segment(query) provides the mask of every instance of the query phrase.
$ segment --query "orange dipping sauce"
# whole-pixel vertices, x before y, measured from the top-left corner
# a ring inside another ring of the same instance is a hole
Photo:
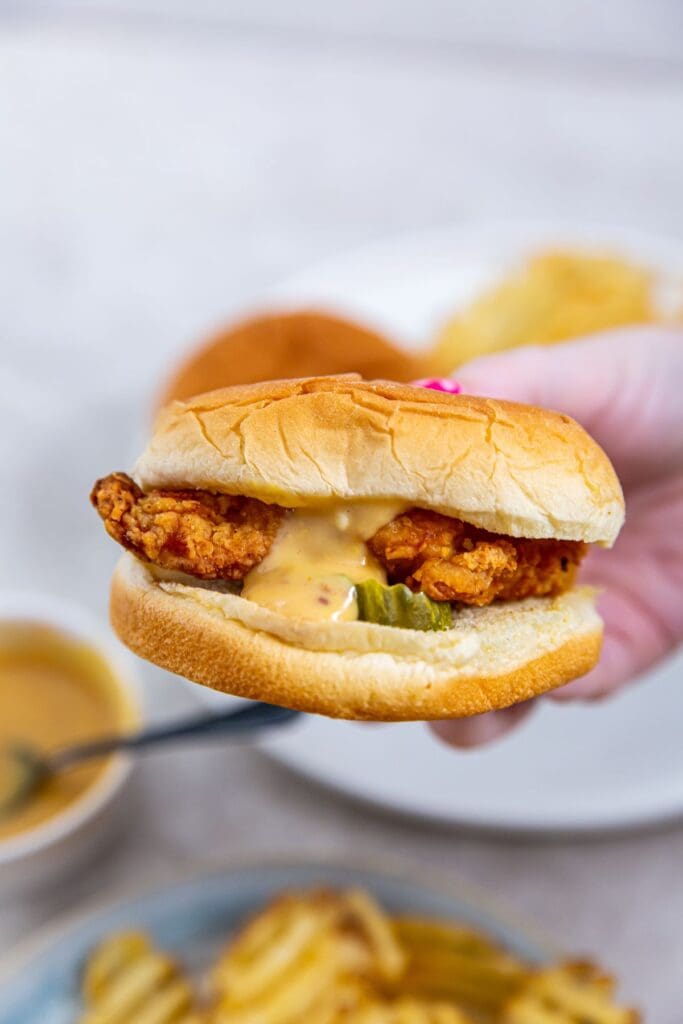
[[[134,722],[135,715],[124,694],[112,667],[96,649],[58,629],[38,622],[6,621],[0,623],[0,750],[8,744],[23,743],[47,752],[78,742],[129,729]],[[0,818],[0,841],[43,824],[79,799],[100,777],[110,759],[106,758],[79,766],[47,781],[24,804]],[[3,763],[0,759],[0,791],[12,782],[2,777]]]

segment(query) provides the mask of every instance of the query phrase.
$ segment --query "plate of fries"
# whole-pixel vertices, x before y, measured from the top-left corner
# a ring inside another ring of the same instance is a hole
[[[638,1012],[621,1004],[614,980],[593,962],[564,958],[551,944],[469,891],[417,883],[399,875],[323,862],[240,867],[203,874],[79,918],[31,947],[3,979],[0,1024],[389,1024],[638,1024]]]
[[[532,833],[593,832],[650,825],[683,815],[683,751],[677,724],[683,714],[683,654],[678,654],[652,672],[646,680],[597,705],[554,705],[547,700],[519,730],[491,746],[463,754],[440,745],[421,724],[399,724],[377,729],[309,717],[284,734],[265,740],[267,752],[296,771],[339,792],[395,812],[451,825]],[[656,323],[683,327],[683,241],[610,226],[505,221],[492,223],[470,223],[378,241],[316,267],[286,282],[271,295],[275,307],[310,304],[359,320],[420,357],[424,377],[449,373],[468,358],[524,344],[555,344],[573,336],[611,328]]]
[[[469,358],[520,345],[549,344],[607,329],[650,323],[683,324],[683,241],[621,227],[550,222],[485,221],[460,224],[381,240],[327,261],[282,283],[266,298],[272,307],[310,305],[332,311],[381,331],[386,338],[424,359],[424,374],[448,373]]]

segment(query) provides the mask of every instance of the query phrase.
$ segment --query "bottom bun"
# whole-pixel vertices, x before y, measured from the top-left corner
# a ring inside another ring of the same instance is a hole
[[[580,587],[556,598],[538,598],[458,611],[450,631],[422,632],[359,622],[321,624],[288,619],[241,597],[155,575],[154,570],[127,553],[119,562],[112,582],[111,617],[117,634],[134,652],[164,668],[199,683],[230,694],[336,718],[397,721],[464,717],[509,706],[546,692],[590,671],[599,658],[603,626],[594,606],[594,591]]]

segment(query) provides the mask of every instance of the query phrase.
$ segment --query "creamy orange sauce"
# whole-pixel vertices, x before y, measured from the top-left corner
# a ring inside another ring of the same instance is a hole
[[[53,750],[77,741],[98,737],[130,726],[134,716],[124,699],[113,671],[99,653],[90,647],[49,626],[28,622],[5,622],[0,625],[0,752],[7,744],[26,743],[42,751]],[[70,770],[46,782],[19,808],[0,818],[0,840],[34,827],[53,817],[76,800],[93,784],[104,769],[108,758]],[[12,785],[7,762],[0,757],[0,793]]]
[[[353,585],[372,578],[386,584],[386,574],[365,543],[379,528],[404,510],[405,506],[395,502],[366,502],[332,506],[318,510],[294,509],[281,527],[268,555],[245,579],[241,597],[290,617],[316,621],[351,621],[357,619],[358,612]]]

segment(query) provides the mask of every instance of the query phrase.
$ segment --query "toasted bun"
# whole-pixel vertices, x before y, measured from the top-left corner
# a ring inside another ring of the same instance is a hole
[[[578,589],[556,598],[536,598],[459,612],[452,630],[438,633],[425,633],[358,622],[322,624],[289,620],[242,598],[156,578],[151,569],[128,554],[121,559],[114,576],[111,599],[112,622],[120,638],[136,653],[168,670],[224,692],[331,717],[392,721],[462,717],[508,706],[543,693],[589,671],[598,660],[603,629],[589,589]]]
[[[223,387],[288,377],[298,377],[355,372],[368,379],[380,377],[398,381],[414,379],[422,374],[422,363],[414,356],[402,351],[378,333],[356,322],[316,310],[293,310],[259,314],[224,328],[188,355],[165,384],[158,406]]]
[[[442,512],[494,532],[515,536],[567,539],[612,545],[625,517],[620,484],[606,455],[582,428],[565,414],[468,395],[451,395],[409,385],[364,381],[355,375],[272,382],[229,388],[170,405],[161,413],[151,443],[136,465],[136,477],[143,488],[191,487],[251,496],[290,507],[332,500],[393,499]]]

